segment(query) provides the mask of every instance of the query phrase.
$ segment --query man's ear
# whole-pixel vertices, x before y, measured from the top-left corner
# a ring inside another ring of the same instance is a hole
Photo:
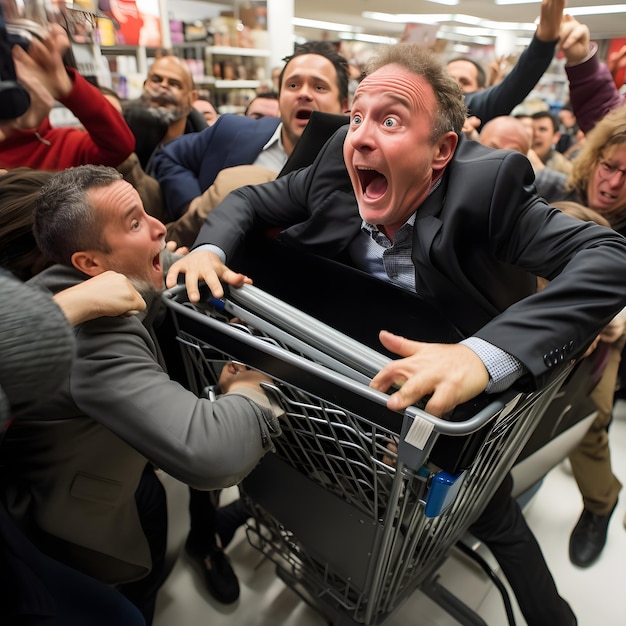
[[[91,277],[101,274],[107,270],[102,264],[99,253],[94,251],[80,251],[74,253],[71,258],[72,265],[78,270]]]
[[[457,134],[451,131],[440,137],[437,143],[437,150],[433,158],[432,165],[433,170],[438,171],[444,168],[449,163],[453,156],[459,139]]]

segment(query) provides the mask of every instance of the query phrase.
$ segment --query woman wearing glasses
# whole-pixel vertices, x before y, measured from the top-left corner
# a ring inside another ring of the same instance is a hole
[[[603,379],[608,380],[612,375],[616,384],[607,386],[604,393],[593,395],[599,412],[588,433],[570,456],[572,470],[583,499],[583,512],[571,535],[569,549],[570,560],[579,567],[588,567],[598,559],[605,545],[609,521],[615,507],[622,485],[612,472],[608,439],[608,427],[611,421],[615,388],[623,385],[618,374],[622,351],[626,338],[623,332],[618,331],[611,337],[602,340],[609,342],[608,359]],[[613,109],[588,132],[578,156],[574,159],[571,173],[567,175],[546,168],[537,172],[537,186],[540,193],[550,202],[571,200],[591,208],[605,218],[614,230],[626,236],[626,104]]]

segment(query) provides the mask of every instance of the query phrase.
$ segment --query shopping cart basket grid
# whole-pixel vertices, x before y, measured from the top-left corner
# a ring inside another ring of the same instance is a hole
[[[451,549],[481,512],[541,416],[552,390],[535,394],[503,396],[462,423],[443,422],[411,406],[403,415],[386,408],[387,396],[369,388],[369,379],[388,357],[373,358],[368,350],[317,322],[309,324],[305,314],[282,307],[280,302],[247,285],[240,289],[232,289],[221,311],[209,304],[201,312],[197,306],[189,307],[182,288],[166,294],[165,301],[175,320],[190,387],[200,391],[215,384],[224,361],[236,360],[264,372],[274,380],[267,390],[285,411],[281,436],[274,440],[275,452],[265,456],[255,471],[241,484],[241,492],[254,514],[246,533],[251,544],[276,564],[278,574],[296,590],[301,589],[334,624],[380,624],[421,584],[435,576]],[[481,438],[473,458],[464,466],[465,475],[450,506],[433,519],[425,516],[431,478],[438,470],[429,460],[440,435],[467,437],[480,430]],[[420,450],[402,438],[415,419],[431,433]],[[239,319],[236,326],[228,322],[233,313]]]

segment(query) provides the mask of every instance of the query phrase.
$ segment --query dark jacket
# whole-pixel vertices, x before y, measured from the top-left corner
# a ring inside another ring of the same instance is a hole
[[[501,82],[493,86],[465,95],[465,102],[471,115],[478,117],[483,125],[495,117],[503,115],[509,115],[518,104],[522,103],[545,73],[552,61],[558,40],[550,42],[541,41],[535,35],[527,47],[520,56],[516,64]]]
[[[626,304],[626,239],[596,224],[584,223],[564,215],[535,194],[533,170],[525,156],[512,151],[496,151],[462,138],[439,186],[417,210],[412,253],[418,295],[444,312],[465,335],[475,335],[517,357],[530,372],[530,387],[543,387],[558,366],[583,353],[597,333]],[[343,159],[344,127],[331,138],[312,165],[269,183],[242,188],[232,193],[208,217],[195,243],[213,243],[230,255],[241,242],[244,234],[259,225],[282,226],[281,240],[327,257],[347,259],[349,243],[360,235],[361,219]],[[535,294],[537,274],[551,280],[549,287]]]
[[[126,122],[134,134],[136,142],[135,151],[143,170],[151,174],[151,159],[159,147],[168,129],[168,124],[157,119],[140,101],[133,101],[125,106],[123,113]],[[193,109],[187,116],[184,134],[198,132],[207,127],[207,122],[200,112]]]
[[[280,118],[266,117],[259,120],[237,115],[221,115],[213,125],[200,132],[182,136],[166,144],[153,159],[153,174],[160,183],[166,208],[172,219],[177,219],[182,209],[194,198],[200,195],[212,185],[218,173],[223,169],[235,166],[252,164],[276,130],[280,122]]]

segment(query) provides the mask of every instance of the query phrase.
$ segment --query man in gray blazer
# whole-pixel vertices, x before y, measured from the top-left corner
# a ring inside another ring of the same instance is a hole
[[[534,193],[532,167],[520,153],[492,150],[461,137],[466,112],[461,91],[434,56],[410,43],[382,49],[356,91],[348,128],[340,129],[328,142],[312,165],[269,183],[236,190],[210,214],[195,244],[211,244],[208,250],[200,248],[172,266],[166,281],[169,285],[184,271],[191,299],[197,298],[197,278],[204,278],[216,297],[223,293],[219,279],[238,285],[247,277],[235,275],[224,264],[251,229],[279,225],[281,241],[346,263],[414,292],[443,312],[468,338],[457,344],[424,343],[382,332],[379,338],[386,348],[404,357],[391,362],[371,381],[374,388],[385,391],[400,381],[404,384],[388,398],[390,408],[400,410],[427,396],[426,411],[440,416],[482,392],[496,392],[512,386],[525,390],[542,388],[565,364],[581,356],[601,329],[626,303],[626,239],[606,229],[574,220],[553,209]],[[540,549],[511,495],[509,475],[470,530],[491,548],[511,585],[528,625],[575,625],[576,619],[568,604],[559,595]],[[537,274],[551,280],[547,289],[535,294]]]
[[[164,268],[172,259],[165,247],[165,226],[145,212],[136,190],[113,168],[85,166],[59,172],[44,187],[36,207],[34,228],[37,243],[46,256],[57,263],[34,278],[32,284],[56,293],[114,268],[131,279],[149,304],[145,312],[134,316],[98,318],[75,327],[76,353],[71,372],[47,405],[28,412],[8,430],[3,448],[7,461],[5,492],[7,508],[39,548],[61,561],[107,583],[116,584],[142,610],[147,623],[151,623],[156,591],[162,579],[167,525],[163,489],[154,473],[153,466],[198,489],[215,489],[237,484],[272,446],[272,437],[280,433],[278,414],[258,384],[267,377],[229,365],[219,381],[224,394],[215,401],[199,398],[168,377],[151,326],[159,310]]]

